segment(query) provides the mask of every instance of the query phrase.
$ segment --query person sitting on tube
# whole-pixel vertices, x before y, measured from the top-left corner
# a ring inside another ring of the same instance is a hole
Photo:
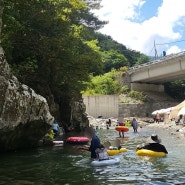
[[[145,144],[141,146],[137,146],[137,150],[144,149],[151,150],[157,152],[163,152],[167,154],[168,154],[168,152],[164,145],[161,144],[161,139],[157,136],[159,135],[153,134],[151,136]]]
[[[107,151],[107,150],[101,143],[100,146],[95,150],[97,157],[98,160],[100,161],[104,160],[108,160],[109,158]]]

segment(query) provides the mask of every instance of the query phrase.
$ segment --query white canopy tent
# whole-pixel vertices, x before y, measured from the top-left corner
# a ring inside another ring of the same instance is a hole
[[[180,110],[184,107],[185,107],[185,100],[183,101],[179,104],[177,106],[173,107],[172,111],[170,113],[170,117],[173,119],[177,119],[178,118],[178,114]],[[180,114],[179,113],[179,115],[180,115]]]
[[[155,110],[156,111],[152,112],[152,115],[154,115],[158,113],[161,114],[170,114],[170,113],[173,108],[174,107],[170,107],[165,109]]]
[[[152,112],[152,115],[156,115],[158,111],[159,113],[159,110],[158,110],[154,110],[156,111]]]
[[[180,115],[185,115],[185,106],[183,107],[179,110],[179,111],[177,115],[179,116]]]

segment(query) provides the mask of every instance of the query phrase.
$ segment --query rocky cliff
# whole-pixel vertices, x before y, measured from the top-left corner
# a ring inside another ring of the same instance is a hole
[[[73,100],[71,103],[71,119],[72,127],[74,127],[76,131],[80,131],[84,129],[85,127],[89,126],[89,121],[87,117],[86,111],[86,107],[83,101],[83,99],[76,101]]]
[[[12,75],[10,69],[3,51],[2,47],[0,45],[0,151],[5,151],[18,149],[23,148],[27,148],[34,147],[38,145],[38,141],[45,135],[51,126],[54,118],[50,114],[48,105],[45,98],[35,93],[34,90],[25,85],[20,83],[15,76]],[[2,6],[2,2],[0,2],[0,31],[1,33],[2,21],[2,14],[3,10]]]

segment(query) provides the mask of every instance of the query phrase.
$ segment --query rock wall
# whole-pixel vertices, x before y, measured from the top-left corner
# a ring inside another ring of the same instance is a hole
[[[14,150],[22,148],[26,148],[35,147],[38,145],[38,141],[47,133],[53,122],[54,117],[50,114],[48,105],[45,98],[35,93],[34,90],[25,85],[20,83],[15,76],[12,75],[8,64],[5,57],[2,47],[0,45],[0,151],[5,151]],[[2,6],[2,2],[0,2],[0,31],[1,33],[2,21],[2,14],[3,10]]]
[[[85,104],[84,104],[82,99],[77,101],[72,101],[71,106],[71,122],[73,127],[74,127],[76,131],[80,131],[84,128],[89,126],[89,121],[87,117],[86,111],[86,107]]]
[[[5,69],[8,65],[5,59],[1,59],[0,62],[0,136],[1,134],[0,141],[0,151],[16,149],[18,148],[33,147],[37,146],[39,140],[44,136],[51,126],[54,118],[50,114],[48,105],[45,98],[35,93],[34,90],[25,85],[20,83],[15,76],[10,76],[10,74],[7,74]],[[4,71],[4,73],[1,72]]]

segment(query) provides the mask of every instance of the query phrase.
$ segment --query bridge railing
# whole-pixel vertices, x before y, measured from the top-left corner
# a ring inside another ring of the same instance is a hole
[[[182,52],[175,54],[171,54],[157,59],[146,63],[144,63],[140,65],[129,68],[128,73],[129,74],[131,74],[135,72],[136,71],[138,71],[149,67],[149,66],[164,62],[166,62],[170,59],[176,58],[180,56],[185,55],[185,51],[182,51]]]

